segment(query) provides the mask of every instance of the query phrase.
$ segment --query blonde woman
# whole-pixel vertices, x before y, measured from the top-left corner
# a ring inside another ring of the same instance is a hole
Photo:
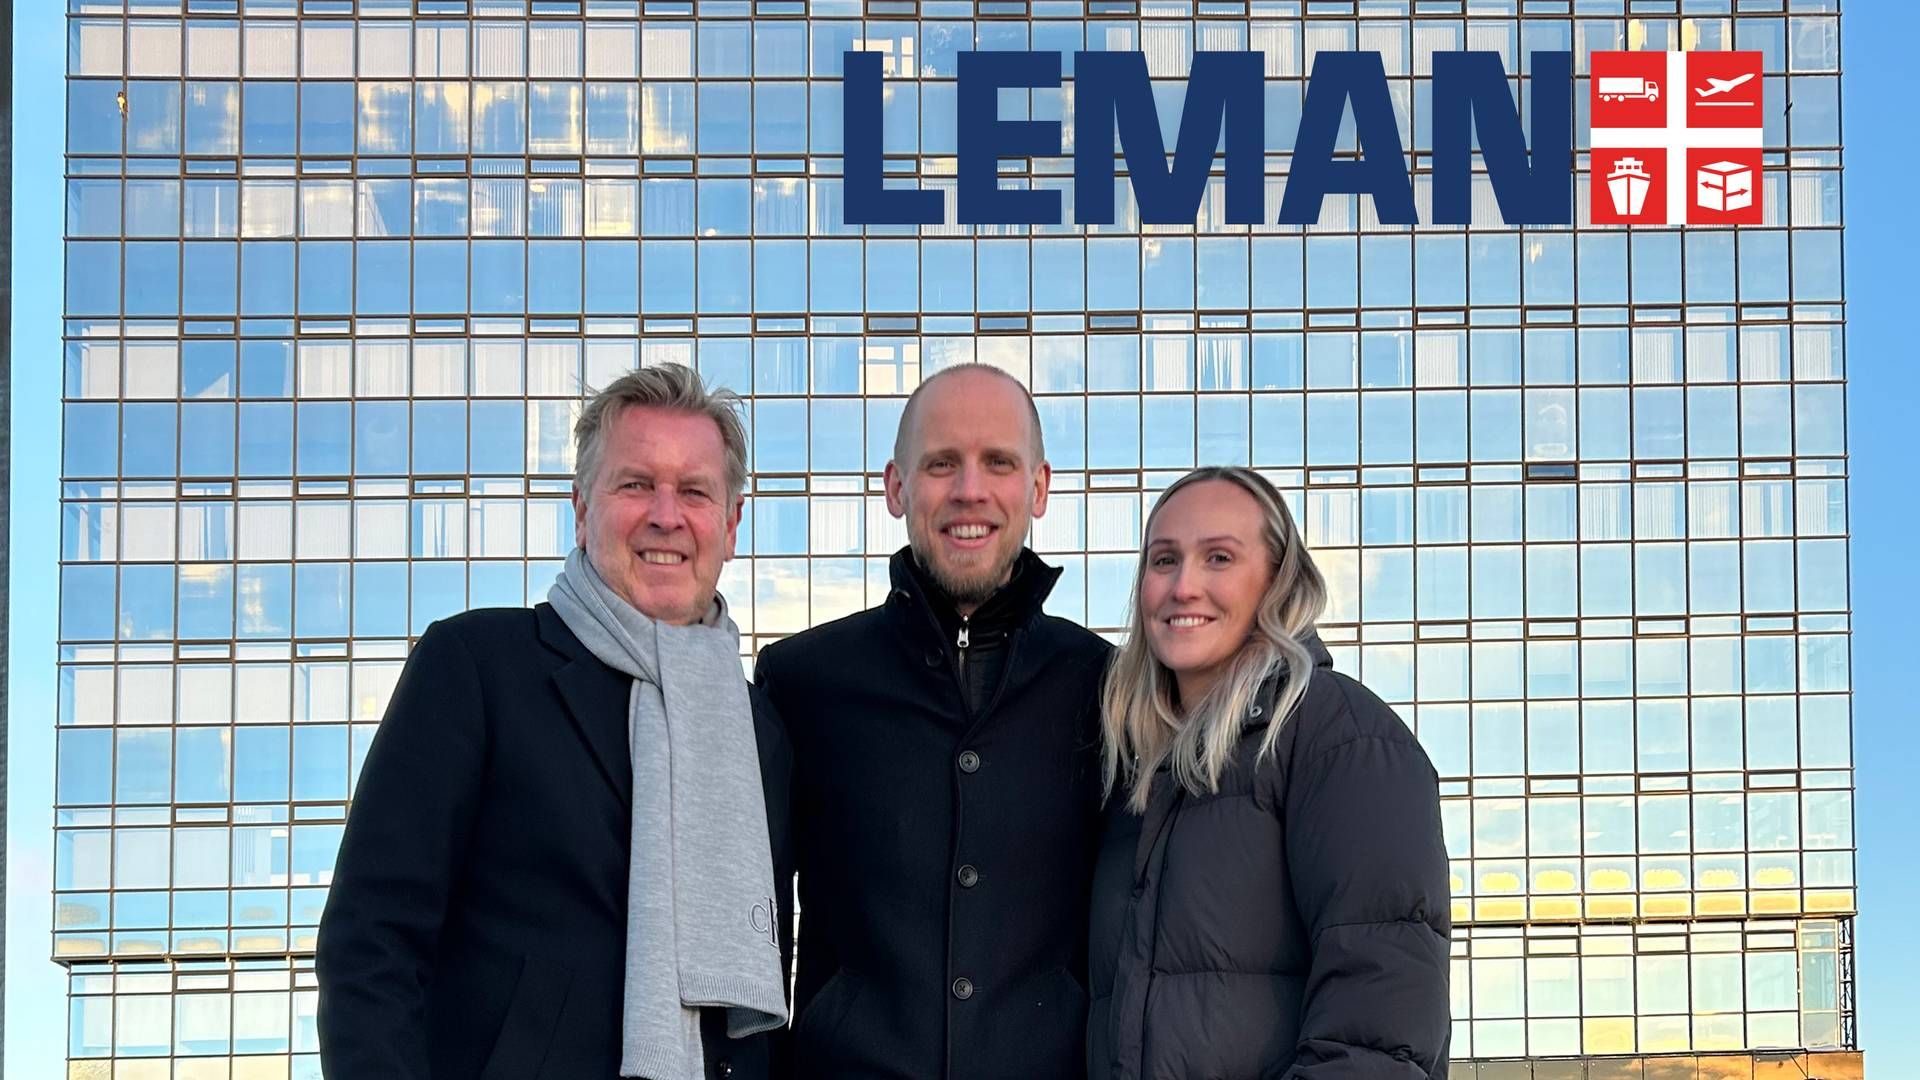
[[[1089,1078],[1135,1080],[1416,1080],[1446,1077],[1448,1037],[1449,889],[1435,771],[1405,724],[1361,684],[1335,672],[1313,625],[1325,603],[1325,586],[1277,489],[1246,468],[1202,468],[1172,484],[1148,519],[1128,640],[1111,667],[1103,692],[1104,767],[1109,807],[1094,883],[1090,938]]]

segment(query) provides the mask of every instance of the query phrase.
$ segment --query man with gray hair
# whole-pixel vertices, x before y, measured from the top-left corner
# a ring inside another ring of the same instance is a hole
[[[708,393],[690,368],[669,364],[630,372],[588,401],[576,425],[575,547],[546,601],[530,609],[476,610],[434,623],[412,651],[358,781],[318,939],[319,1037],[323,1071],[342,1080],[759,1079],[774,1073],[784,1021],[789,916],[786,817],[790,752],[777,723],[741,674],[738,632],[715,585],[734,548],[746,478],[745,438],[732,393]]]

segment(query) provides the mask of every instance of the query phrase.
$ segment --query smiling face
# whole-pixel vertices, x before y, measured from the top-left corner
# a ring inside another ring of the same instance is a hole
[[[720,570],[733,555],[742,502],[727,492],[725,447],[718,426],[708,417],[650,406],[628,406],[606,420],[600,458],[589,490],[573,490],[577,537],[603,581],[641,613],[664,622],[684,625],[699,621],[710,611]]]
[[[1175,492],[1156,507],[1149,531],[1139,598],[1149,646],[1155,658],[1173,673],[1182,703],[1189,708],[1203,697],[1248,638],[1261,603],[1274,576],[1273,557],[1266,538],[1264,514],[1256,498],[1235,483],[1217,479],[1196,482]]]
[[[885,468],[888,511],[905,519],[912,551],[961,612],[968,615],[1007,581],[1026,539],[1032,519],[1044,514],[1051,470],[1038,456],[1038,433],[1033,429],[1032,408],[1023,388],[1011,378],[989,371],[958,371],[942,376],[924,389],[903,423],[912,425],[902,436],[899,456]]]

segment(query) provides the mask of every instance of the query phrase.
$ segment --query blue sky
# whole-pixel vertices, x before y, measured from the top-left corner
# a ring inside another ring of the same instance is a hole
[[[1920,667],[1911,615],[1920,609],[1911,539],[1920,533],[1920,503],[1909,472],[1920,422],[1920,327],[1901,321],[1916,305],[1914,258],[1920,247],[1912,193],[1920,176],[1920,147],[1913,135],[1915,49],[1920,47],[1920,5],[1903,0],[1848,0],[1843,28],[1847,243],[1855,719],[1862,916],[1858,933],[1862,1044],[1878,1065],[1920,1057],[1920,916],[1920,867],[1912,834],[1920,815],[1920,737],[1907,678]],[[51,800],[58,502],[61,177],[64,38],[62,4],[34,0],[13,6],[15,22],[14,275],[10,672],[6,1031],[5,1076],[61,1076],[65,1026],[64,979],[50,961]]]
[[[1920,6],[1904,0],[1853,0],[1843,17],[1842,41],[1847,281],[1853,652],[1856,808],[1862,912],[1857,935],[1861,1038],[1871,1063],[1920,1059],[1920,928],[1920,871],[1912,832],[1920,815],[1920,738],[1911,684],[1920,640],[1912,621],[1920,607],[1912,539],[1920,530],[1920,503],[1909,469],[1915,457],[1920,371],[1915,362],[1916,255],[1920,250],[1913,195],[1920,154],[1913,137],[1915,47],[1920,44]]]
[[[63,113],[65,52],[64,4],[43,0],[14,4],[14,213],[11,528],[8,540],[10,605],[8,723],[6,1038],[4,1076],[62,1077],[66,1039],[65,978],[50,961],[54,685],[57,583],[60,356]]]

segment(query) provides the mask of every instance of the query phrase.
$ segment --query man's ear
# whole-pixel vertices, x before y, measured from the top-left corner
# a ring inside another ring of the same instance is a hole
[[[884,472],[884,484],[886,504],[889,512],[894,518],[903,518],[906,512],[904,489],[904,476],[897,463],[889,459]]]
[[[576,546],[584,548],[586,544],[586,533],[587,497],[576,480],[571,489],[571,497],[574,513],[574,517]]]
[[[737,556],[738,530],[743,517],[744,503],[744,495],[736,497],[728,517],[726,528],[725,561],[730,561]]]
[[[1035,472],[1032,517],[1037,518],[1044,516],[1047,507],[1050,490],[1051,472],[1051,464],[1043,460]]]

